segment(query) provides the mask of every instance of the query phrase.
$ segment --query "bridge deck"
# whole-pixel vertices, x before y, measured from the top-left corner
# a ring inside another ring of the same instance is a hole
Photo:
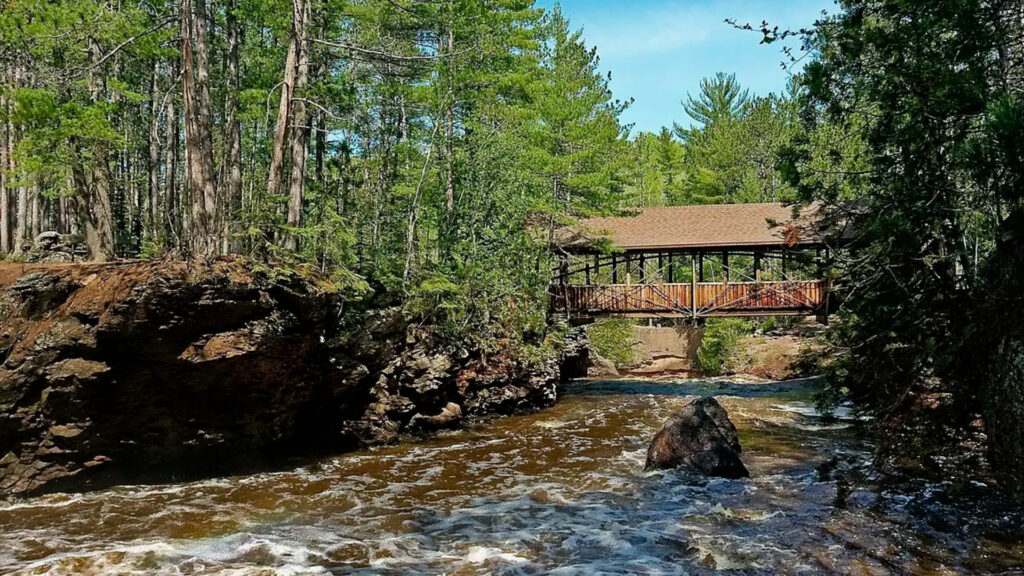
[[[555,287],[554,292],[556,308],[573,316],[670,317],[691,317],[793,315],[817,315],[827,312],[830,283],[824,280],[799,281],[659,284],[643,284],[567,285]]]

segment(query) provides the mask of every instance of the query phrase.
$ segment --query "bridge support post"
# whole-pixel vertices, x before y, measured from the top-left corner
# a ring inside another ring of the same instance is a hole
[[[697,316],[697,259],[695,255],[691,255],[691,302],[691,319],[696,326]]]

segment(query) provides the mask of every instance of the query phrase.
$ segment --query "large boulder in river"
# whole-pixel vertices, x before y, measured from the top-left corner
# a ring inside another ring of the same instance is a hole
[[[704,475],[731,478],[748,477],[749,473],[740,459],[741,448],[735,426],[729,419],[727,411],[712,397],[701,397],[692,401],[667,420],[654,438],[648,450],[645,470],[658,469],[671,469],[682,467]]]

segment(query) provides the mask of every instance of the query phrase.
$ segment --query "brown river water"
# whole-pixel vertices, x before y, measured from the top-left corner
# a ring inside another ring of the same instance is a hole
[[[321,574],[831,574],[1024,574],[1024,544],[1020,514],[984,504],[984,496],[949,497],[944,484],[919,483],[899,491],[874,486],[867,462],[871,447],[858,437],[856,422],[841,410],[838,421],[823,420],[813,408],[814,383],[751,384],[693,382],[579,382],[566,387],[557,406],[538,414],[501,419],[427,440],[297,464],[294,469],[173,485],[125,486],[87,494],[52,495],[0,505],[0,574],[290,575]],[[693,479],[677,472],[642,472],[647,444],[664,420],[696,393],[717,395],[739,428],[750,480]],[[858,481],[843,483],[818,467],[833,458]]]

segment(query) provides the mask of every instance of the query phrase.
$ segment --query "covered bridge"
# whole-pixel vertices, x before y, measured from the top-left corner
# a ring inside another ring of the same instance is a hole
[[[668,317],[698,318],[721,316],[814,315],[824,317],[829,311],[830,282],[825,277],[820,258],[827,249],[820,230],[816,206],[794,207],[772,203],[754,204],[705,205],[646,208],[631,216],[585,219],[575,228],[561,232],[557,244],[559,263],[552,290],[555,311],[571,316]]]

